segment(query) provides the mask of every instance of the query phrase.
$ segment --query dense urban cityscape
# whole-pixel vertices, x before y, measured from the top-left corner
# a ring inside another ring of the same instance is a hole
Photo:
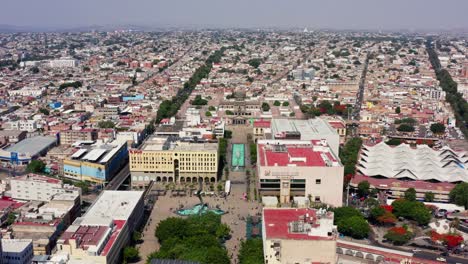
[[[468,34],[447,31],[333,30],[304,28],[272,29],[209,28],[201,29],[176,28],[147,31],[136,27],[64,31],[6,30],[0,28],[0,264],[62,264],[93,263],[204,264],[403,263],[407,264],[468,263],[468,103]]]

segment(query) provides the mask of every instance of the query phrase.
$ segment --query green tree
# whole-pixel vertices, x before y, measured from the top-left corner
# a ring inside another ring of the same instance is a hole
[[[433,123],[432,125],[431,123],[430,130],[435,134],[443,134],[445,132],[445,128],[446,129],[444,124],[438,123]]]
[[[370,229],[369,225],[365,219],[361,216],[352,216],[352,217],[340,220],[337,225],[338,227],[338,231],[343,234],[351,237],[357,239],[362,239],[367,237],[370,231]]]
[[[264,112],[266,112],[270,111],[270,107],[268,103],[264,102],[263,102],[261,107]]]
[[[263,249],[263,242],[260,238],[256,238],[254,239],[249,239],[245,241],[242,241],[241,244],[238,257],[239,261],[239,264],[263,264],[264,262]]]
[[[213,106],[209,106],[208,110],[211,111],[216,111],[216,108]]]
[[[202,98],[201,95],[196,95],[195,99],[191,101],[191,104],[194,105],[207,105],[208,101]]]
[[[109,120],[103,120],[98,123],[98,127],[101,128],[115,128],[115,123]]]
[[[425,201],[428,202],[433,202],[435,198],[435,197],[434,193],[433,193],[429,191],[430,192],[426,192],[424,198]]]
[[[249,59],[248,64],[251,66],[255,68],[258,68],[262,62],[260,59],[256,58],[255,58],[250,60]]]
[[[402,143],[400,139],[393,138],[384,143],[388,144],[386,145],[395,146],[400,145]]]
[[[45,115],[49,115],[50,113],[51,112],[47,109],[45,108],[41,108],[40,107],[39,112]]]
[[[275,106],[281,106],[281,102],[277,101],[276,99],[273,104]]]
[[[406,200],[411,201],[416,201],[416,190],[414,188],[410,188],[408,189],[404,192],[404,196]]]
[[[233,114],[235,113],[230,110],[226,110],[225,113],[227,115],[235,115]]]
[[[369,193],[370,187],[370,183],[367,181],[360,181],[358,185],[358,193],[360,197],[366,197]]]
[[[396,107],[395,112],[396,114],[400,114],[401,113],[401,109],[398,105],[398,107]]]
[[[210,111],[206,111],[205,114],[206,117],[211,117],[212,115]]]
[[[378,206],[373,208],[372,208],[370,212],[370,217],[373,221],[377,221],[378,218],[382,216],[386,213],[386,210],[380,206]]]
[[[16,215],[14,213],[10,212],[11,213],[8,213],[7,219],[5,223],[5,226],[9,226],[13,224],[16,220]]]
[[[132,235],[132,238],[133,242],[137,242],[136,243],[140,241],[142,239],[142,235],[141,232],[135,231],[134,231]]]
[[[467,208],[468,210],[468,184],[467,182],[463,182],[458,184],[450,191],[449,195],[450,201],[460,206],[464,206],[466,210]]]
[[[402,124],[398,126],[397,130],[401,132],[414,132],[415,130],[414,126],[413,126],[409,124]]]
[[[353,207],[347,206],[343,206],[345,207],[340,207],[336,208],[333,210],[334,214],[334,221],[336,225],[340,220],[345,219],[347,219],[351,217],[356,216],[362,217],[362,215],[358,210]]]
[[[40,173],[44,172],[46,165],[43,161],[39,160],[32,160],[27,166],[26,168],[27,172],[34,173]]]
[[[139,260],[140,259],[139,255],[139,251],[137,248],[128,246],[124,248],[123,254],[123,258],[125,263],[128,262],[135,262]]]
[[[288,101],[284,101],[282,104],[282,106],[286,106],[284,107],[289,106],[289,102]]]

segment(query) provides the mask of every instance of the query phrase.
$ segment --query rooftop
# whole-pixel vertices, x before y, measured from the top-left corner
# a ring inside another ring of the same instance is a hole
[[[336,239],[336,226],[333,225],[333,213],[320,209],[318,210],[306,208],[299,209],[295,208],[272,208],[272,209],[263,209],[263,219],[266,237],[268,239],[280,239],[303,240],[332,240]]]
[[[82,216],[81,225],[100,226],[108,226],[111,220],[128,220],[128,219],[143,195],[143,191],[103,191],[101,194],[84,216]]]
[[[56,184],[61,185],[62,181],[57,179],[44,176],[36,174],[29,173],[29,174],[23,176],[19,176],[12,179],[12,180],[17,181],[24,181],[41,182],[45,183]]]
[[[112,159],[119,151],[122,147],[123,144],[127,144],[124,142],[114,142],[116,143],[102,144],[96,144],[88,146],[84,146],[84,147],[76,151],[70,158],[76,160],[81,160],[96,163],[105,163]]]
[[[193,140],[195,139],[188,139],[171,137],[157,136],[152,136],[147,139],[142,146],[140,150],[149,151],[210,151],[218,151],[218,143],[201,139]]]
[[[294,119],[272,119],[271,127],[273,135],[277,135],[288,132],[300,132],[300,139],[305,140],[319,139],[326,135],[337,135],[337,132],[332,128],[328,122],[320,118],[315,118],[313,119],[304,120]]]
[[[468,181],[468,170],[466,169],[468,162],[468,158],[465,152],[458,152],[446,147],[439,150],[435,150],[425,145],[418,145],[414,148],[407,144],[402,144],[395,147],[390,146],[383,142],[372,146],[364,145],[361,151],[361,156],[357,168],[363,175],[370,176],[382,176],[388,178],[420,180],[423,181],[430,180],[434,180],[442,182],[464,182]]]
[[[15,152],[19,153],[28,154],[32,156],[36,155],[53,144],[57,141],[57,138],[53,137],[45,136],[34,136],[36,137],[27,138],[8,148],[6,150],[10,152]]]
[[[311,167],[316,166],[323,167],[325,166],[330,167],[341,166],[340,162],[334,155],[325,141],[311,140],[313,141],[287,140],[258,140],[258,147],[260,166],[286,166],[290,167],[299,166]]]
[[[30,239],[1,239],[2,249],[3,252],[16,253],[17,253],[24,251],[31,243],[32,245],[32,240]]]
[[[271,121],[267,120],[266,120],[260,119],[262,120],[258,120],[254,121],[254,127],[263,128],[270,128],[271,125]]]

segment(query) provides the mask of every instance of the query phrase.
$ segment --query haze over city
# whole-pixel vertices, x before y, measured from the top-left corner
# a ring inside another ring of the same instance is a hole
[[[163,1],[159,0],[138,0],[134,1],[120,0],[87,0],[73,1],[51,0],[16,0],[14,1],[3,1],[0,11],[0,24],[50,29],[58,28],[63,29],[83,26],[102,25],[132,25],[156,27],[176,26],[195,27],[245,27],[249,28],[262,27],[308,27],[316,29],[324,28],[339,29],[405,30],[430,29],[466,29],[468,25],[468,17],[465,12],[468,8],[468,1],[449,0],[445,1],[433,0],[394,0],[390,1],[358,0],[354,1],[344,0],[297,0],[291,1],[269,0],[238,0],[234,1],[214,0],[202,0],[198,1],[180,0]]]

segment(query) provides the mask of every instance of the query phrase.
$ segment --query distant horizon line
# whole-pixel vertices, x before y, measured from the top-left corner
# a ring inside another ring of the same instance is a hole
[[[389,32],[397,33],[400,32],[410,33],[426,32],[449,32],[468,33],[468,27],[457,27],[449,28],[445,27],[433,28],[428,27],[426,28],[401,28],[391,28],[365,27],[357,28],[335,27],[299,26],[300,25],[292,26],[248,26],[222,25],[224,26],[207,24],[193,25],[173,25],[169,24],[147,25],[131,23],[121,24],[97,24],[87,25],[65,26],[45,26],[19,25],[0,23],[0,33],[50,33],[55,32],[80,31],[89,31],[103,29],[112,30],[116,30],[119,28],[123,28],[123,30],[159,30],[172,30],[176,29],[183,30],[207,30],[211,29],[216,30],[292,30],[308,29],[310,31],[325,31],[329,30],[334,31],[346,31]]]

